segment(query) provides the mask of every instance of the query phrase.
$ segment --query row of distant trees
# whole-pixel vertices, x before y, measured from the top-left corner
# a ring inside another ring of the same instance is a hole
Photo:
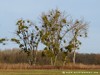
[[[28,59],[26,58],[28,58],[26,53],[24,52],[19,52],[22,50],[17,49],[7,50],[9,49],[0,51],[0,63],[14,64],[23,63],[28,63]],[[85,54],[87,53],[84,54],[80,53],[76,53],[76,63],[78,63],[90,65],[100,65],[100,60],[97,59],[100,59],[100,54]],[[50,57],[44,56],[42,55],[42,51],[40,50],[38,50],[37,55],[37,61],[36,65],[50,65],[51,64],[49,58]],[[62,54],[63,53],[59,53],[59,54],[56,66],[62,66],[62,64],[64,60],[65,59],[61,56]],[[72,63],[73,53],[70,53],[68,56],[67,61],[66,59],[66,64],[68,64]]]
[[[40,43],[44,45],[45,47],[42,51],[42,55],[45,56],[49,57],[49,59],[51,63],[51,65],[56,65],[57,63],[58,57],[60,53],[63,55],[60,55],[64,58],[63,63],[63,65],[65,65],[69,53],[73,52],[73,62],[75,65],[75,59],[76,53],[75,51],[80,48],[81,42],[79,39],[81,38],[79,37],[87,37],[87,32],[88,24],[82,20],[78,20],[78,19],[74,21],[74,20],[69,18],[69,16],[66,16],[64,12],[62,12],[57,9],[55,10],[51,10],[47,13],[42,13],[42,16],[41,14],[39,25],[33,24],[35,23],[29,20],[26,20],[20,19],[16,24],[17,29],[16,32],[17,37],[15,38],[11,38],[11,42],[12,41],[19,45],[19,48],[27,54],[29,62],[31,65],[34,64],[36,64],[38,60],[37,57],[38,47]]]

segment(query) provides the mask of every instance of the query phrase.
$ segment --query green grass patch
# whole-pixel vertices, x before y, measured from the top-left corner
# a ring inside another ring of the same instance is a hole
[[[55,70],[51,69],[53,70],[0,70],[0,75],[100,75],[100,70]]]

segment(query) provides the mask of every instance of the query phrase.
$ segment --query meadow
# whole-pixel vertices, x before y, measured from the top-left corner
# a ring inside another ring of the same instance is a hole
[[[35,65],[23,64],[2,64],[1,62],[0,67],[0,75],[100,75],[100,65],[90,65],[78,64],[74,64],[76,65],[71,64],[64,66],[58,66],[44,65],[45,66],[41,65],[43,66],[38,65],[34,66]]]
[[[49,64],[49,62],[48,57],[41,57],[41,53],[39,50],[38,54],[38,58],[37,56],[38,60],[37,63],[34,67],[34,65],[29,65],[27,61],[27,55],[24,53],[20,53],[20,51],[16,49],[14,50],[8,50],[0,51],[0,75],[100,75],[100,60],[97,59],[100,59],[100,54],[77,54],[76,59],[77,59],[76,62],[77,62],[76,64],[72,64],[71,60],[70,63],[68,63],[64,66],[60,64],[60,65],[53,66]],[[62,58],[59,57],[59,61],[61,61],[60,59]],[[71,56],[68,57],[71,59]],[[60,63],[62,62],[58,62]]]
[[[51,69],[53,70],[0,70],[0,75],[100,75],[100,70],[59,70],[55,69],[57,70],[53,69],[55,70]]]

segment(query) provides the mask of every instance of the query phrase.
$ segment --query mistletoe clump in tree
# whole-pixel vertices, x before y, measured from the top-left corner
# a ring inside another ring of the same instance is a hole
[[[5,41],[6,41],[8,40],[4,38],[0,38],[0,44],[1,44],[5,45]]]

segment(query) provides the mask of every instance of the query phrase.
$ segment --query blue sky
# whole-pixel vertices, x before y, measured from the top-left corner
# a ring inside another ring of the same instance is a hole
[[[39,16],[40,16],[42,12],[47,12],[51,9],[59,8],[61,11],[65,11],[72,16],[73,19],[80,19],[84,17],[84,20],[88,22],[89,22],[88,38],[82,39],[81,38],[82,44],[82,45],[79,51],[77,52],[86,53],[100,53],[100,45],[99,47],[100,39],[100,33],[99,35],[100,29],[100,0],[0,0],[0,37],[6,37],[10,38],[16,36],[14,35],[16,28],[16,24],[17,20],[21,18],[25,19],[29,19],[37,23],[37,20],[39,20]],[[12,49],[11,48],[19,47],[18,46],[12,43],[9,43],[5,46],[0,45],[0,48],[6,49],[8,48]],[[41,50],[41,47],[40,48]]]

